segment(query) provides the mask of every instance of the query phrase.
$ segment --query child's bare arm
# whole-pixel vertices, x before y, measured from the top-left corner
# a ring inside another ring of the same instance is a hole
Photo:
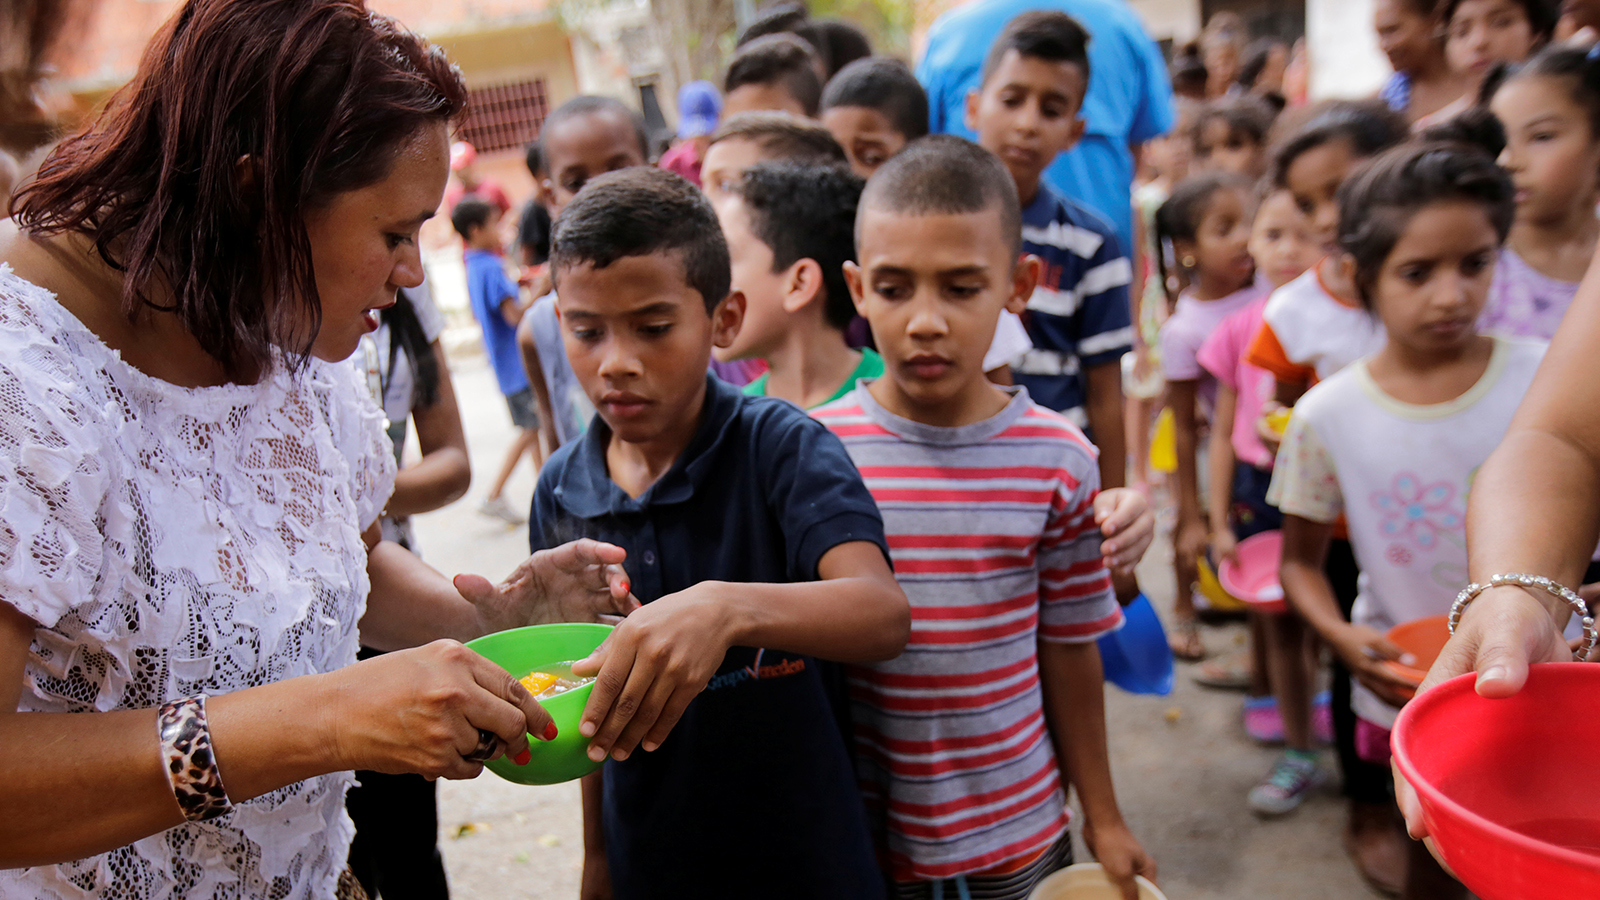
[[[1120,361],[1114,361],[1087,367],[1084,372],[1086,398],[1085,411],[1096,445],[1100,448],[1099,465],[1101,486],[1105,488],[1123,487],[1126,480],[1126,441],[1123,418],[1124,399],[1122,394]]]
[[[1222,558],[1232,556],[1236,540],[1229,521],[1231,490],[1236,460],[1231,439],[1237,410],[1237,393],[1220,383],[1209,440],[1209,482],[1211,489],[1208,498],[1209,520],[1211,543],[1220,564]]]
[[[530,314],[524,316],[517,329],[517,343],[533,394],[540,423],[540,439],[543,443],[546,457],[556,450],[557,432],[552,403],[533,332],[534,315]]]
[[[1192,379],[1168,381],[1168,402],[1173,418],[1176,459],[1176,498],[1178,513],[1178,530],[1175,538],[1176,550],[1182,559],[1193,559],[1205,551],[1206,534],[1198,487],[1198,464],[1197,460],[1198,438],[1197,404],[1198,382]]]
[[[1402,652],[1376,630],[1346,622],[1324,569],[1328,549],[1333,531],[1333,524],[1316,522],[1293,514],[1285,514],[1282,531],[1284,542],[1279,580],[1288,600],[1299,614],[1326,640],[1357,679],[1387,703],[1396,706],[1403,706],[1408,698],[1395,689],[1415,686],[1390,671],[1381,664],[1385,659],[1398,659]]]
[[[821,556],[816,582],[784,584],[705,582],[653,602],[630,614],[593,655],[573,665],[576,673],[598,675],[579,727],[583,736],[592,737],[589,757],[625,759],[640,744],[649,752],[661,744],[692,699],[704,688],[731,646],[762,647],[840,661],[874,661],[892,658],[902,652],[910,632],[910,607],[879,547],[870,541],[851,541],[834,547]]]
[[[1128,900],[1136,900],[1135,874],[1155,879],[1156,864],[1127,827],[1117,802],[1110,770],[1104,710],[1103,672],[1097,645],[1093,641],[1067,643],[1039,640],[1038,659],[1046,717],[1066,782],[1077,790],[1087,822],[1083,829],[1086,842]]]

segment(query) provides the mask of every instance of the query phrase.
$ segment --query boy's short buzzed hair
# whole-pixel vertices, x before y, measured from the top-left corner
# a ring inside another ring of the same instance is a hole
[[[1077,20],[1062,12],[1037,10],[1021,14],[1010,20],[989,50],[982,68],[980,86],[985,85],[1008,52],[1016,51],[1019,55],[1079,67],[1087,81],[1091,74],[1088,53],[1089,34]]]
[[[537,140],[537,150],[545,166],[549,165],[548,136],[561,124],[568,120],[598,113],[609,113],[622,116],[632,127],[637,137],[642,159],[650,160],[648,128],[640,113],[615,98],[595,95],[584,95],[568,100],[547,116],[541,126]]]
[[[741,47],[730,63],[724,82],[724,96],[745,85],[779,85],[798,102],[807,116],[815,116],[818,112],[822,86],[817,70],[818,57],[815,49],[803,39],[791,33],[777,33],[758,38]]]
[[[768,161],[747,169],[734,189],[748,213],[751,233],[774,252],[774,272],[782,271],[802,259],[814,259],[822,269],[825,321],[842,332],[854,318],[854,306],[843,273],[843,263],[855,260],[854,226],[864,181],[843,165],[803,165],[785,161]]]
[[[929,128],[929,106],[926,91],[903,62],[889,57],[868,57],[848,64],[828,83],[822,96],[821,107],[824,111],[837,107],[858,107],[874,109],[883,114],[895,129],[908,141],[927,136]]]
[[[450,217],[453,228],[463,239],[470,238],[471,229],[485,227],[497,208],[489,202],[475,195],[468,195],[459,201],[451,210]]]
[[[771,111],[758,111],[736,115],[722,122],[710,138],[710,145],[733,139],[747,140],[757,144],[766,157],[808,164],[849,163],[844,149],[827,129],[815,121],[802,119],[787,113]]]
[[[855,235],[859,248],[861,220],[869,208],[910,215],[977,213],[994,208],[998,212],[1003,232],[1014,255],[1021,253],[1021,208],[1013,177],[997,157],[973,142],[950,135],[932,135],[913,142],[889,160],[868,179],[859,207]]]
[[[631,167],[602,175],[588,182],[556,220],[549,263],[559,291],[560,270],[586,264],[602,270],[621,258],[667,253],[680,254],[687,284],[701,294],[708,314],[729,294],[731,277],[729,253],[720,224],[708,200],[693,184],[673,173],[652,167]]]

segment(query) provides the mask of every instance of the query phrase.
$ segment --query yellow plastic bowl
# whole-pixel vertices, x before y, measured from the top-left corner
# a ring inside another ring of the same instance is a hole
[[[1224,611],[1234,611],[1248,609],[1247,603],[1229,593],[1223,586],[1205,556],[1198,558],[1198,580],[1195,586],[1199,593],[1211,604],[1212,608]]]
[[[1150,466],[1157,471],[1168,474],[1175,473],[1177,465],[1174,422],[1171,409],[1163,409],[1159,415],[1151,438],[1149,456]]]
[[[1029,896],[1029,900],[1121,900],[1122,896],[1098,863],[1084,863],[1070,866],[1049,876],[1039,883]],[[1136,879],[1139,900],[1167,900],[1166,896],[1148,879],[1138,875]]]

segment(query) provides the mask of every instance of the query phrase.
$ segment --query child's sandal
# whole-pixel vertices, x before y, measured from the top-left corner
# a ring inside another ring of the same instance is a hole
[[[1169,638],[1169,646],[1175,658],[1185,662],[1197,662],[1206,658],[1207,651],[1200,634],[1198,622],[1194,618],[1176,620]]]

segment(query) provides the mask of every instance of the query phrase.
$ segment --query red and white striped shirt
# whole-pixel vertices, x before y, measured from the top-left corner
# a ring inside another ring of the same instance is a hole
[[[883,514],[896,575],[912,606],[912,632],[906,651],[894,661],[850,669],[851,707],[862,790],[882,838],[890,875],[899,881],[948,878],[987,870],[1038,854],[1066,833],[1070,814],[1043,707],[1035,640],[1086,642],[1120,626],[1123,618],[1101,558],[1092,502],[1099,488],[1095,448],[1067,418],[1033,404],[1021,389],[998,416],[956,429],[925,425],[887,413],[863,387],[849,395],[812,413],[842,439]]]

